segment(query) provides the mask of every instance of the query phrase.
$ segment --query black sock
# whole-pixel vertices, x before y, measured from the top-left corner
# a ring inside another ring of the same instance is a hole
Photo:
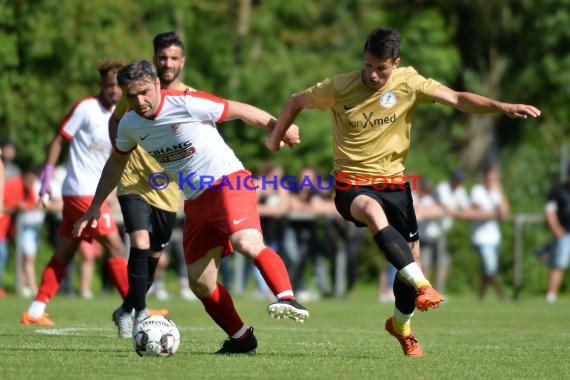
[[[406,284],[396,276],[395,281],[394,279],[393,289],[395,297],[395,306],[398,310],[404,314],[413,314],[415,307],[415,301],[417,294],[417,292],[415,288]]]
[[[390,226],[388,226],[378,232],[373,237],[375,242],[385,255],[386,259],[399,271],[400,270],[409,264],[415,261],[410,248],[407,243],[397,230]]]
[[[153,283],[157,266],[159,261],[159,257],[154,257],[149,254],[147,259],[148,265],[148,270],[147,287],[147,291],[149,290]]]
[[[148,267],[147,259],[150,251],[149,249],[140,249],[132,247],[130,249],[128,264],[129,292],[127,297],[131,302],[136,312],[146,308],[146,301],[145,303],[147,289]]]

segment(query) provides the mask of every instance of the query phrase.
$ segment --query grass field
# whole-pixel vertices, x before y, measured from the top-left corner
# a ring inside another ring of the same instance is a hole
[[[103,295],[91,300],[58,296],[50,303],[48,311],[57,324],[52,328],[19,325],[20,314],[28,307],[29,301],[12,295],[0,300],[0,379],[9,379],[293,379],[547,379],[569,378],[570,373],[570,301],[564,297],[554,305],[546,304],[542,298],[525,299],[515,302],[501,303],[491,298],[481,304],[471,297],[452,298],[435,311],[415,314],[413,328],[424,349],[424,359],[405,358],[398,343],[383,330],[384,319],[391,314],[392,305],[377,303],[374,288],[360,290],[349,299],[317,301],[307,304],[313,316],[302,326],[292,321],[272,320],[265,313],[266,302],[236,296],[236,305],[247,323],[253,325],[259,342],[258,353],[254,356],[217,356],[212,354],[224,339],[224,334],[206,315],[200,303],[177,300],[167,302],[149,301],[150,307],[168,307],[171,317],[179,327],[182,339],[178,353],[170,358],[139,358],[132,348],[131,341],[118,339],[109,315],[119,302],[118,296]]]

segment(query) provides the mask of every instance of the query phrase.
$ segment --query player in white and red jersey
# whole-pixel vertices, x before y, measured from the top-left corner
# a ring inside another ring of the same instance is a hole
[[[258,345],[251,327],[246,326],[235,309],[231,296],[217,280],[218,267],[223,256],[232,252],[234,247],[257,266],[278,301],[268,306],[268,313],[275,318],[291,318],[302,323],[310,313],[296,301],[284,263],[276,252],[264,245],[257,208],[257,197],[252,181],[244,178],[250,175],[219,134],[215,125],[226,120],[241,119],[247,123],[262,129],[271,130],[275,119],[269,114],[253,106],[220,98],[200,91],[161,91],[159,81],[152,65],[146,61],[137,61],[124,67],[118,74],[119,82],[131,109],[120,121],[115,152],[111,155],[104,169],[90,209],[75,225],[74,233],[77,237],[89,225],[96,227],[102,202],[117,184],[131,151],[140,145],[158,161],[178,183],[185,195],[184,249],[191,289],[200,299],[209,315],[229,336],[218,353],[254,353]],[[292,145],[299,143],[298,130],[293,129],[283,138],[284,142]],[[201,180],[210,182],[213,187],[203,186]]]
[[[74,256],[82,239],[89,241],[96,239],[106,248],[110,256],[107,262],[110,275],[123,299],[128,291],[127,264],[124,254],[124,245],[106,202],[101,202],[102,209],[98,226],[93,229],[86,229],[81,236],[72,237],[73,223],[82,216],[91,203],[102,170],[112,150],[108,134],[108,121],[116,103],[121,98],[121,91],[116,78],[118,70],[122,67],[122,63],[105,61],[98,66],[101,79],[99,95],[85,98],[77,102],[63,120],[49,147],[43,172],[40,193],[42,198],[48,194],[52,174],[65,140],[71,141],[67,172],[62,191],[63,201],[63,218],[59,231],[59,238],[55,253],[44,269],[41,283],[34,301],[20,319],[22,324],[54,325],[53,321],[49,319],[45,311],[47,304],[56,294],[67,267]]]
[[[147,180],[153,173],[163,171],[162,167],[140,146],[132,152],[117,188],[117,194],[122,213],[125,230],[129,235],[130,245],[128,260],[129,292],[122,304],[112,313],[112,318],[118,329],[118,336],[124,338],[132,338],[133,320],[143,319],[153,312],[146,307],[146,295],[154,280],[156,272],[163,269],[168,260],[159,260],[165,248],[169,243],[177,217],[177,212],[180,206],[181,193],[175,185],[161,190],[156,190],[150,187]],[[161,85],[165,89],[184,90],[188,88],[179,77],[185,63],[184,44],[177,33],[172,31],[157,34],[153,40],[154,53],[153,58]],[[129,108],[126,98],[121,98],[109,120],[109,134],[113,144],[116,138],[119,121]],[[154,312],[168,313],[167,308]],[[186,288],[191,292],[185,279]]]

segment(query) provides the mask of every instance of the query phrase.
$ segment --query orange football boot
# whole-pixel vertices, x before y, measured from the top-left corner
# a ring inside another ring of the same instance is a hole
[[[49,318],[47,313],[42,314],[39,318],[34,318],[30,316],[28,312],[25,312],[22,316],[20,321],[22,325],[23,324],[28,325],[33,324],[43,326],[52,326],[56,324]]]
[[[169,314],[169,310],[167,309],[147,309],[148,313],[148,315],[153,316],[166,316]]]
[[[394,331],[392,323],[392,318],[388,318],[385,323],[385,330],[397,339],[401,345],[403,351],[406,356],[411,357],[419,358],[423,357],[423,352],[421,346],[419,342],[412,333],[406,336],[399,335]]]
[[[434,309],[438,307],[440,303],[444,301],[444,297],[436,290],[432,286],[428,285],[424,285],[418,289],[418,293],[415,302],[416,308],[422,311],[427,311],[430,307]]]

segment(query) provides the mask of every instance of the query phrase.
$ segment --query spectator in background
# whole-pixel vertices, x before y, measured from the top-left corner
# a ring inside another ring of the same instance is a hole
[[[488,287],[493,286],[499,299],[505,299],[498,277],[499,265],[499,251],[501,240],[501,233],[498,221],[508,218],[510,213],[510,207],[502,186],[499,167],[495,165],[489,165],[484,172],[484,182],[473,186],[471,190],[471,209],[463,214],[472,221],[471,239],[476,248],[481,260],[481,281],[478,293],[479,300],[483,300]]]
[[[422,176],[417,183],[417,188],[412,190],[412,196],[414,200],[414,207],[418,224],[422,269],[426,276],[439,292],[444,293],[445,286],[449,265],[449,255],[442,248],[442,222],[443,210],[432,196],[433,188],[432,182]]]
[[[322,189],[326,187],[314,168],[306,166],[300,172],[295,183],[295,187],[290,193],[290,208],[284,244],[284,251],[288,258],[289,265],[288,269],[295,290],[301,300],[308,301],[317,296],[310,293],[305,280],[305,271],[307,264],[312,261],[314,273],[320,293],[326,296],[331,294],[331,287],[326,268],[322,238],[319,234],[317,228],[317,218],[322,216],[337,215],[336,210],[332,201]]]
[[[5,174],[4,165],[2,157],[2,151],[0,146],[0,218],[2,217],[4,210],[4,190]]]
[[[340,216],[335,210],[334,214],[330,214],[325,219],[325,226],[324,245],[326,257],[331,261],[330,276],[333,280],[334,287],[333,292],[335,297],[344,296],[350,296],[356,283],[358,276],[358,259],[364,243],[364,230],[359,228],[343,219]],[[341,254],[345,254],[346,265],[346,269],[345,273],[341,273],[339,268],[336,267],[340,265],[339,258]],[[345,288],[341,289],[337,283],[339,274],[345,276],[346,280]]]
[[[395,278],[397,274],[397,269],[388,261],[384,259],[384,265],[382,269],[379,274],[378,300],[382,303],[386,303],[394,301],[395,297],[393,287]]]
[[[266,162],[260,170],[259,179],[256,183],[258,187],[257,191],[258,197],[258,208],[261,226],[265,243],[274,250],[279,253],[283,253],[283,237],[286,222],[285,217],[290,208],[290,194],[280,183],[284,175],[284,168],[280,165],[270,162]],[[262,277],[258,269],[247,261],[243,280],[247,280],[249,274],[253,268],[257,286],[257,296],[261,298],[268,298],[272,300],[273,296],[265,281]],[[283,257],[285,264],[289,264],[286,257]]]
[[[13,219],[11,214],[17,210],[18,206],[18,199],[22,192],[14,193],[14,186],[18,186],[19,180],[13,183],[8,182],[15,178],[19,178],[20,170],[13,162],[16,154],[16,148],[14,143],[10,141],[4,141],[0,143],[0,157],[1,161],[0,168],[1,168],[0,175],[0,298],[6,295],[5,291],[3,287],[3,276],[4,270],[8,257],[8,236],[12,226]]]
[[[38,174],[32,167],[23,169],[22,176],[22,194],[23,196],[18,205],[18,216],[19,234],[14,237],[18,248],[21,253],[21,279],[22,283],[21,294],[26,297],[31,297],[37,292],[36,271],[36,258],[39,246],[39,239],[40,229],[43,224],[45,212],[39,205],[39,190],[40,186]]]
[[[5,180],[4,165],[2,157],[2,151],[0,146],[0,297],[5,297],[5,291],[3,288],[2,280],[5,263],[7,256],[7,246],[5,236],[2,225],[3,225],[4,209],[4,196]]]
[[[91,299],[95,296],[92,291],[92,281],[95,270],[97,259],[100,259],[103,255],[103,247],[96,241],[86,242],[88,241],[82,241],[78,247],[81,259],[80,270],[80,294],[83,299]]]
[[[570,261],[570,168],[565,181],[552,189],[548,196],[545,208],[545,214],[548,225],[556,240],[555,246],[550,258],[550,267],[546,300],[551,303],[556,301],[558,292],[564,276],[564,271],[568,268]]]
[[[21,172],[20,168],[13,162],[16,156],[17,152],[16,146],[13,141],[8,140],[4,140],[0,145],[0,149],[2,152],[1,158],[3,163],[4,169],[4,178],[7,180],[13,177],[20,176]]]
[[[449,274],[449,269],[451,266],[451,257],[447,245],[447,240],[445,235],[450,231],[453,225],[453,217],[456,216],[456,211],[462,211],[470,209],[470,202],[468,193],[463,184],[466,177],[464,171],[455,168],[450,174],[448,179],[439,183],[435,189],[434,196],[438,204],[443,210],[444,214],[441,220],[441,227],[443,236],[440,240],[440,244],[438,252],[439,263],[447,263],[447,265],[441,267],[437,279],[436,287],[442,292],[445,292],[445,288]]]
[[[268,161],[260,171],[260,179],[256,182],[258,198],[258,206],[263,233],[266,244],[275,250],[280,251],[282,244],[284,218],[290,208],[290,203],[289,192],[281,185],[281,181],[284,175],[284,168],[281,166]]]
[[[8,249],[7,245],[10,238],[15,238],[16,244],[19,244],[23,240],[21,236],[14,236],[17,229],[15,227],[15,218],[18,213],[23,213],[34,208],[37,203],[37,197],[33,187],[33,182],[35,174],[32,169],[27,169],[23,175],[16,175],[5,181],[3,184],[4,189],[3,194],[3,208],[4,212],[0,215],[0,296],[6,295],[3,285],[3,275],[8,256]],[[24,270],[27,268],[26,261],[32,261],[31,259],[24,257]],[[22,222],[25,222],[25,218]],[[28,243],[33,244],[33,242]]]

